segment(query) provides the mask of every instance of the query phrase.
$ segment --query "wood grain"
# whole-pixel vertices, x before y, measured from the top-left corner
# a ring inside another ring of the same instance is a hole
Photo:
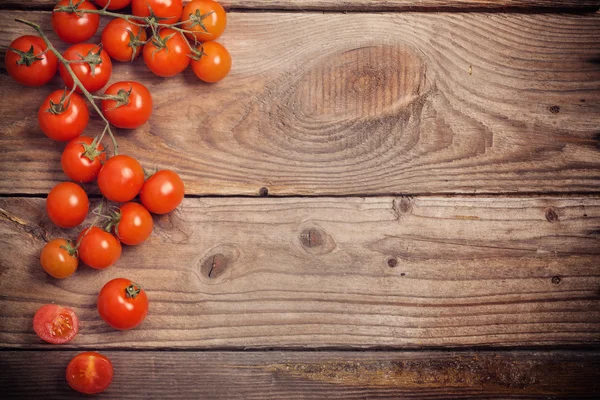
[[[190,71],[171,79],[152,77],[139,59],[133,66],[117,64],[112,80],[139,79],[152,90],[156,111],[148,124],[136,131],[119,131],[122,152],[138,157],[146,167],[171,167],[183,175],[189,194],[258,195],[262,188],[275,195],[433,194],[438,193],[587,193],[600,191],[600,15],[442,14],[367,14],[231,13],[229,28],[222,40],[235,58],[231,76],[217,85],[200,84]],[[24,90],[4,74],[0,75],[0,119],[4,122],[0,139],[0,193],[47,193],[57,180],[65,179],[58,163],[61,146],[44,138],[37,126],[35,111],[50,88]],[[30,31],[11,21],[24,13],[0,11],[0,45]],[[48,12],[26,14],[51,32]],[[97,117],[88,130],[89,135],[102,130]]]
[[[224,0],[220,2],[228,9],[275,10],[309,11],[313,10],[356,11],[498,11],[514,10],[525,11],[555,11],[578,10],[582,11],[597,10],[600,5],[599,0]],[[56,0],[30,0],[26,1],[2,0],[0,4],[0,9],[51,9],[56,4]],[[185,4],[189,0],[184,0]]]
[[[154,352],[108,351],[103,353],[112,360],[115,370],[114,380],[108,390],[94,398],[144,399],[206,398],[211,399],[358,399],[391,398],[414,399],[476,399],[517,398],[539,399],[556,398],[595,398],[600,390],[600,353],[546,352],[474,352],[458,353],[426,352],[366,352]],[[3,393],[11,398],[81,398],[69,388],[64,377],[65,367],[76,352],[72,351],[2,351],[0,355],[0,387]]]
[[[65,348],[266,348],[387,348],[433,346],[463,347],[468,346],[599,345],[600,336],[600,198],[401,198],[371,198],[270,199],[234,198],[187,199],[174,214],[156,218],[152,240],[140,247],[126,248],[119,264],[101,272],[81,266],[74,278],[58,281],[45,274],[39,266],[39,253],[46,240],[60,236],[74,237],[78,232],[57,230],[44,215],[44,200],[20,198],[0,199],[0,239],[4,248],[0,264],[0,348],[46,348],[31,329],[31,317],[42,304],[54,302],[73,306],[82,320],[81,334]],[[146,287],[151,304],[149,317],[138,329],[116,333],[99,319],[95,305],[97,293],[105,282],[122,275]]]

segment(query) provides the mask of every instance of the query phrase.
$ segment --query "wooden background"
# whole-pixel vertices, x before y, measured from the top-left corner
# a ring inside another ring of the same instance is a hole
[[[44,197],[55,184],[65,179],[58,162],[63,145],[47,140],[37,126],[36,112],[42,98],[61,84],[58,76],[48,88],[24,89],[10,79],[0,59],[0,241],[4,245],[0,266],[0,392],[8,398],[76,398],[64,380],[64,368],[72,356],[82,350],[100,350],[112,358],[116,371],[114,384],[100,398],[436,398],[597,398],[600,393],[600,19],[599,1],[402,0],[372,1],[300,0],[284,1],[226,1],[231,11],[223,40],[235,62],[230,77],[217,85],[200,84],[190,71],[169,80],[152,76],[139,59],[133,65],[116,64],[111,82],[137,78],[151,89],[156,107],[149,123],[135,131],[118,130],[121,152],[139,158],[145,167],[173,168],[185,178],[187,198],[177,212],[156,218],[153,236],[145,245],[126,249],[118,265],[101,272],[82,266],[72,278],[60,282],[47,276],[39,265],[39,252],[47,240],[78,233],[53,227],[44,212]],[[101,285],[118,275],[134,279],[146,287],[151,303],[150,315],[140,327],[130,332],[114,332],[98,318],[94,303]],[[51,302],[73,306],[82,320],[77,340],[61,347],[42,344],[31,328],[31,318],[39,306]],[[18,17],[39,22],[59,49],[67,48],[50,29],[51,0],[0,1],[0,46],[31,30],[12,21]],[[99,132],[101,121],[94,116],[86,134]],[[91,184],[85,188],[97,198],[98,192]]]

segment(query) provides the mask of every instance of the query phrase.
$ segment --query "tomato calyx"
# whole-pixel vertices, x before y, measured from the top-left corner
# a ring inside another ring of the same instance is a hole
[[[192,60],[199,61],[202,57],[206,55],[204,48],[200,43],[197,48],[191,49],[189,54],[188,55]]]
[[[77,15],[78,17],[82,17],[84,13],[80,10],[79,11],[79,6],[86,0],[81,0],[76,3],[73,2],[73,0],[69,0],[69,4],[67,5],[61,6],[54,9],[53,12],[64,12],[73,14],[73,13]]]
[[[19,55],[20,59],[15,63],[18,65],[24,65],[27,67],[31,66],[35,61],[42,61],[44,57],[40,57],[45,53],[43,52],[37,55],[34,54],[34,47],[35,46],[31,45],[30,49],[26,52],[10,47],[7,49]]]
[[[127,29],[127,31],[129,35],[129,42],[128,46],[132,48],[132,54],[130,62],[134,61],[139,51],[139,48],[143,47],[147,42],[148,41],[141,40],[141,33],[142,35],[143,31],[141,28],[136,36],[131,30]]]
[[[142,289],[140,285],[131,282],[131,284],[125,288],[126,298],[136,298],[140,293]]]
[[[73,246],[73,244],[71,241],[67,241],[67,244],[65,245],[60,246],[60,248],[61,248],[68,252],[69,255],[73,257],[77,257],[77,246]]]
[[[85,63],[89,64],[91,76],[95,76],[95,67],[102,64],[102,59],[101,55],[102,51],[102,44],[99,44],[97,52],[94,52],[94,50],[90,50],[85,56],[77,53],[81,60],[70,60],[69,63]]]
[[[195,13],[193,14],[189,14],[189,19],[190,23],[189,28],[194,28],[192,27],[198,26],[202,28],[206,33],[210,33],[204,24],[203,20],[214,13],[214,11],[210,11],[204,14],[201,14],[199,9],[196,9]]]
[[[152,43],[156,48],[152,53],[153,58],[157,52],[158,52],[164,49],[168,52],[167,42],[177,33],[171,33],[163,38],[158,35],[154,35],[152,39]]]
[[[58,115],[64,112],[69,108],[70,104],[70,94],[68,97],[67,93],[67,89],[65,88],[61,98],[58,103],[55,103],[51,98],[49,101],[49,108],[45,111],[54,115]]]
[[[108,218],[110,219],[104,229],[108,232],[110,232],[113,227],[118,238],[119,234],[118,230],[122,215],[122,214],[118,209],[112,213]]]
[[[83,142],[79,142],[82,146],[84,150],[82,154],[82,156],[87,158],[90,162],[93,162],[96,158],[101,156],[104,152],[104,150],[99,150],[98,147],[98,142],[96,137],[91,144],[88,144]]]

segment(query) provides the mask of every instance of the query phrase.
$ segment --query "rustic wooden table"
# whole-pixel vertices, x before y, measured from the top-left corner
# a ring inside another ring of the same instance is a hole
[[[0,398],[76,398],[63,377],[69,359],[83,349],[107,353],[117,370],[112,387],[98,398],[253,398],[571,398],[600,396],[600,17],[597,0],[290,0],[230,0],[229,26],[222,40],[235,58],[231,76],[217,85],[200,84],[190,71],[169,80],[150,75],[140,59],[131,65],[116,64],[112,80],[139,79],[152,91],[156,110],[150,122],[136,131],[118,131],[122,152],[136,155],[145,166],[171,167],[184,177],[188,197],[175,213],[155,218],[155,232],[147,244],[126,250],[117,265],[101,272],[81,267],[74,278],[58,281],[47,276],[39,266],[39,251],[50,238],[75,234],[52,226],[44,212],[44,197],[56,183],[65,179],[58,159],[63,145],[47,140],[37,126],[36,112],[42,98],[61,83],[57,77],[50,88],[23,89],[2,70],[0,77],[0,309]],[[104,281],[123,275],[145,285],[151,302],[150,315],[138,329],[122,333],[112,330],[97,317],[95,298]],[[81,319],[81,332],[74,342],[61,347],[43,344],[32,331],[31,320],[36,308],[49,301],[73,306]],[[41,24],[54,42],[59,43],[49,24],[53,0],[0,1],[0,45],[30,31],[12,20],[21,16]],[[94,117],[88,132],[100,131],[102,122]]]

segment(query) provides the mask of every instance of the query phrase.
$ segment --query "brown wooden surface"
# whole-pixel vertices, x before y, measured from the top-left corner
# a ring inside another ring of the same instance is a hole
[[[257,195],[262,187],[275,195],[494,193],[522,192],[531,193],[599,193],[600,181],[600,14],[584,15],[457,14],[445,13],[323,14],[285,13],[230,13],[230,25],[222,40],[233,54],[234,66],[230,77],[217,85],[200,84],[190,71],[172,79],[154,78],[139,59],[134,66],[119,64],[111,81],[136,78],[148,85],[155,99],[155,114],[147,125],[133,132],[119,131],[122,152],[134,155],[148,167],[156,165],[176,169],[186,181],[188,194]],[[45,138],[37,126],[35,110],[50,88],[23,90],[4,73],[0,77],[0,119],[4,122],[0,139],[0,193],[47,193],[57,180],[64,179],[58,160],[62,146]],[[8,44],[10,40],[30,30],[11,21],[26,16],[50,30],[49,12],[27,13],[3,10],[0,14],[0,44]],[[102,130],[98,118],[87,131],[92,135]]]
[[[321,10],[352,11],[464,11],[516,10],[527,11],[550,11],[581,10],[585,11],[598,9],[600,1],[596,0],[224,0],[220,2],[227,8],[240,9],[275,10],[289,10],[298,11]],[[56,4],[56,0],[29,0],[25,1],[7,0],[0,0],[0,8],[7,8],[50,9]]]
[[[153,237],[141,247],[127,248],[117,265],[101,272],[81,266],[74,277],[61,281],[49,277],[39,266],[39,253],[46,240],[60,236],[74,237],[77,233],[54,228],[45,215],[43,199],[0,198],[0,235],[4,250],[0,273],[0,347],[47,348],[31,330],[31,317],[43,303],[54,302],[73,306],[82,320],[83,334],[66,347],[191,348],[382,348],[432,346],[503,346],[597,344],[600,339],[600,198],[396,198],[382,197],[361,199],[188,199],[174,214],[157,218]],[[103,283],[120,275],[136,281],[147,290],[151,306],[149,316],[139,328],[128,332],[115,332],[99,319],[94,302]]]
[[[106,392],[93,398],[138,399],[213,398],[236,399],[373,399],[377,398],[428,399],[460,398],[464,399],[521,398],[537,399],[560,398],[597,398],[600,390],[600,353],[548,352],[512,352],[504,353],[482,352],[449,353],[431,352],[358,353],[354,352],[155,352],[103,351],[114,363],[115,375],[113,383]],[[76,351],[36,351],[26,352],[4,351],[0,353],[0,386],[11,393],[11,398],[80,398],[64,381],[64,369]]]

